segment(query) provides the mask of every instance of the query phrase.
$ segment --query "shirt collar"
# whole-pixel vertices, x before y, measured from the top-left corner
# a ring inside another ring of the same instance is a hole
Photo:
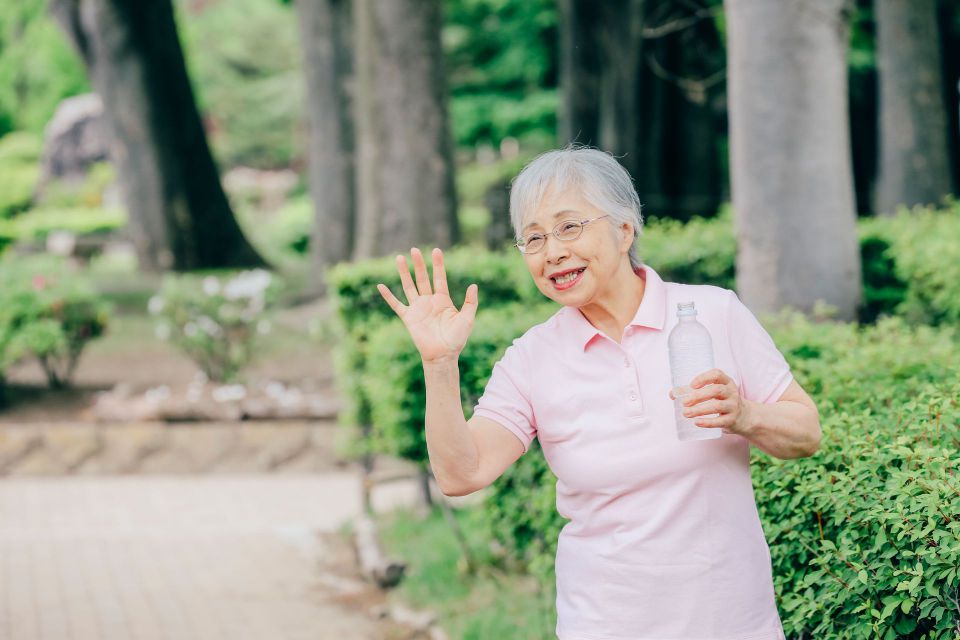
[[[629,324],[660,330],[664,329],[666,318],[666,286],[656,271],[646,265],[641,265],[637,272],[645,279],[645,290],[639,306],[635,315]],[[578,308],[572,307],[563,307],[569,327],[578,342],[585,350],[593,338],[601,332],[588,321]]]

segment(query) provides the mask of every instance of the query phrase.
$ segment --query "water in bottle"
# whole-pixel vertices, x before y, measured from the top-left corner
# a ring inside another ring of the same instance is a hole
[[[693,419],[684,416],[682,403],[686,395],[691,392],[690,384],[696,376],[714,368],[713,348],[710,334],[706,327],[696,320],[697,312],[693,302],[678,303],[678,322],[668,336],[668,346],[672,380],[677,434],[679,440],[702,440],[719,438],[722,434],[721,428],[707,428],[695,426]],[[720,414],[711,414],[695,418],[702,419],[717,417]]]

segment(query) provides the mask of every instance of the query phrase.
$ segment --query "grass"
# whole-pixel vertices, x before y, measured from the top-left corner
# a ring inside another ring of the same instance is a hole
[[[381,535],[383,543],[389,553],[403,558],[408,564],[407,575],[392,596],[414,607],[432,610],[438,617],[438,621],[451,638],[466,640],[488,640],[507,638],[514,640],[541,640],[555,638],[554,584],[545,584],[528,575],[507,574],[497,570],[483,568],[473,575],[466,573],[458,545],[440,511],[436,509],[424,520],[408,511],[398,511],[381,521]],[[484,548],[486,538],[482,512],[477,508],[463,508],[455,512],[474,556],[490,555],[490,550]]]

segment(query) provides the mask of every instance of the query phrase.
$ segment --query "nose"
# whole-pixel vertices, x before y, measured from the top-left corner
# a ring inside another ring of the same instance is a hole
[[[551,233],[546,235],[546,243],[543,251],[545,255],[545,259],[549,262],[554,262],[561,258],[569,255],[569,243],[562,241]]]

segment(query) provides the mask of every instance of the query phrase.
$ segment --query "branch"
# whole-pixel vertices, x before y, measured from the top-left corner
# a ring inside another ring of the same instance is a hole
[[[641,36],[646,39],[654,39],[666,36],[688,28],[705,18],[712,18],[722,12],[722,6],[708,7],[697,8],[692,14],[687,16],[669,20],[656,26],[644,26],[641,31]]]

